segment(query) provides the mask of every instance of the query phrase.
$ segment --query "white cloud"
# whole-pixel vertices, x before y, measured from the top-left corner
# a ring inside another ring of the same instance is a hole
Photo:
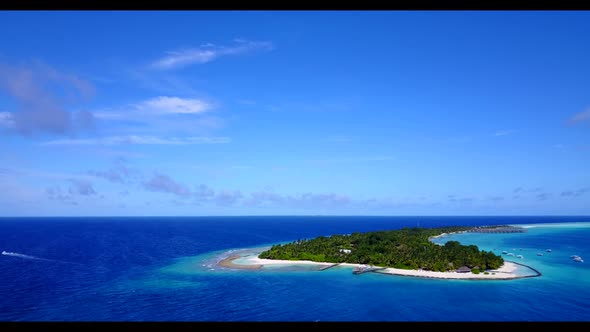
[[[217,51],[209,49],[202,49],[198,48],[196,49],[192,49],[181,51],[174,51],[168,52],[168,56],[161,59],[154,63],[154,66],[159,68],[164,69],[180,66],[193,63],[198,64],[209,62],[213,60],[220,55]]]
[[[196,48],[168,52],[168,55],[152,63],[152,67],[159,69],[169,69],[186,66],[193,64],[201,64],[213,61],[222,56],[243,54],[258,51],[268,51],[273,49],[272,43],[264,41],[251,41],[239,39],[236,39],[233,46],[220,46],[209,43]]]
[[[147,100],[137,105],[138,109],[145,110],[160,114],[196,114],[203,113],[211,109],[212,105],[200,99],[185,99],[177,97],[161,96]]]
[[[67,145],[71,146],[90,145],[114,145],[129,144],[152,145],[179,145],[202,144],[218,144],[231,142],[230,137],[188,137],[178,138],[176,137],[166,138],[154,136],[148,136],[129,135],[125,136],[114,136],[102,138],[90,139],[63,139],[48,141],[40,144],[44,146],[62,146]]]
[[[93,113],[94,117],[101,120],[115,121],[126,120],[134,120],[147,121],[146,117],[162,116],[178,114],[200,114],[208,112],[214,108],[213,104],[204,100],[195,98],[185,98],[166,96],[159,96],[136,103],[120,108],[110,108],[98,110]]]
[[[211,130],[215,130],[224,126],[224,120],[209,111],[215,108],[214,104],[206,100],[195,98],[183,98],[171,96],[159,96],[116,107],[106,108],[92,111],[100,132],[105,138],[97,143],[93,139],[89,141],[81,140],[72,142],[67,140],[58,141],[79,144],[117,144],[121,141],[140,144],[146,140],[151,144],[186,144],[227,142],[228,138],[194,138],[194,136],[212,136]],[[171,133],[181,138],[168,138]]]

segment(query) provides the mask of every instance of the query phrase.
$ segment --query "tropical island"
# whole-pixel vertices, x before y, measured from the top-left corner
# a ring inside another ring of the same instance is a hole
[[[432,242],[432,239],[449,234],[463,232],[520,232],[521,228],[510,226],[494,226],[478,227],[451,226],[447,227],[430,228],[408,227],[397,230],[386,230],[361,233],[357,232],[341,235],[321,236],[311,239],[299,239],[289,243],[273,245],[269,248],[261,251],[254,257],[244,260],[238,255],[234,255],[219,262],[221,266],[232,268],[258,269],[271,264],[317,264],[321,270],[340,265],[354,267],[353,273],[374,272],[390,274],[436,278],[471,279],[510,279],[539,276],[539,272],[522,264],[507,261],[490,251],[481,250],[475,245],[463,245],[457,241],[448,241],[443,245]],[[519,266],[531,270],[518,274],[514,273]]]
[[[494,253],[481,250],[475,245],[462,245],[457,241],[449,241],[442,245],[437,245],[429,239],[440,234],[467,231],[473,227],[415,228],[403,228],[399,230],[379,231],[360,233],[356,232],[348,235],[321,236],[314,239],[296,241],[291,243],[273,245],[270,249],[260,253],[259,258],[297,261],[302,260],[332,263],[349,263],[412,270],[418,269],[443,272],[454,270],[460,267],[468,267],[471,272],[478,273],[479,271],[496,269],[504,264],[504,259]]]

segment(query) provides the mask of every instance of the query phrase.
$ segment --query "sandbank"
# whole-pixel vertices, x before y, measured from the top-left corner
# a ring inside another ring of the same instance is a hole
[[[234,262],[236,260],[242,257],[238,255],[234,255],[229,257],[228,257],[218,262],[218,265],[224,267],[229,268],[250,269],[254,270],[255,269],[259,269],[263,267],[263,265],[261,264],[238,264]]]

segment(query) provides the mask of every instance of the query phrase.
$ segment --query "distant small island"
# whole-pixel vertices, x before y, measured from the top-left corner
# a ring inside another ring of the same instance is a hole
[[[326,236],[321,236],[311,239],[301,239],[285,244],[276,244],[252,257],[243,264],[244,260],[239,260],[240,256],[235,254],[219,262],[221,266],[230,268],[259,269],[268,264],[318,264],[320,271],[337,265],[354,267],[353,273],[374,272],[401,275],[435,278],[470,279],[510,279],[539,276],[539,272],[525,265],[512,262],[505,262],[503,258],[490,251],[480,250],[476,245],[463,245],[456,241],[448,241],[443,245],[432,242],[432,239],[452,233],[471,232],[496,233],[523,232],[523,228],[503,225],[478,227],[456,226],[430,228],[408,227],[397,230],[389,230]],[[519,265],[530,269],[530,273],[514,274]]]

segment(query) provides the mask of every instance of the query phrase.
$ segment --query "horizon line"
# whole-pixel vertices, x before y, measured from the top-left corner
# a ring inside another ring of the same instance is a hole
[[[290,215],[284,214],[286,215],[181,215],[177,216],[173,215],[114,215],[92,216],[86,216],[82,215],[78,216],[61,216],[57,215],[39,216],[0,216],[0,219],[5,218],[155,218],[198,218],[221,217],[225,218],[230,217],[370,217],[403,218],[411,217],[412,218],[433,218],[450,217],[454,218],[459,217],[483,218],[494,217],[515,217],[524,218],[534,217],[538,218],[549,217],[565,217],[586,218],[590,218],[590,215]]]

